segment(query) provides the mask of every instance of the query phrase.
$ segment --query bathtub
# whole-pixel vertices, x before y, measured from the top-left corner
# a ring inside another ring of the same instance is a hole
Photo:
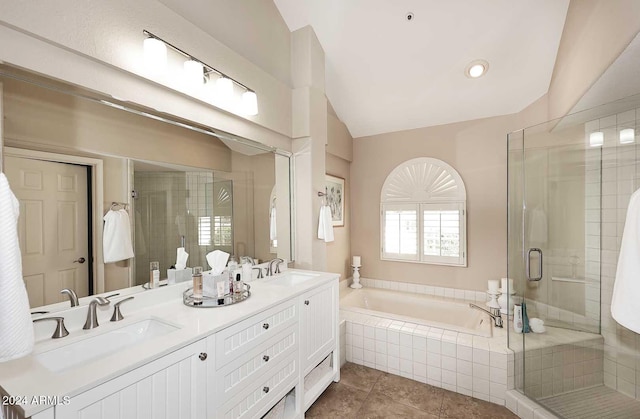
[[[349,289],[340,297],[340,309],[347,311],[370,315],[398,321],[411,323],[479,336],[492,337],[492,320],[489,315],[479,310],[470,308],[468,303],[446,300],[433,296],[381,289],[369,288]]]

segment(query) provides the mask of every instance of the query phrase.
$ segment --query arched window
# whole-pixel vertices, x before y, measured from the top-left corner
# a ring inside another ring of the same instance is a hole
[[[417,158],[405,162],[396,167],[387,177],[381,190],[381,259],[388,260],[461,266],[466,266],[466,189],[458,172],[445,162],[432,158]]]

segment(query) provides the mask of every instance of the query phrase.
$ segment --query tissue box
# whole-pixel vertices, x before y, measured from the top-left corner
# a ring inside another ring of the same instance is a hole
[[[221,274],[217,275],[213,275],[211,271],[203,272],[203,295],[211,297],[218,297],[217,288],[217,282],[225,282],[225,294],[229,294],[229,277],[228,272],[225,271]]]
[[[168,283],[170,284],[184,282],[192,279],[192,268],[186,268],[184,269],[167,269],[167,275]]]

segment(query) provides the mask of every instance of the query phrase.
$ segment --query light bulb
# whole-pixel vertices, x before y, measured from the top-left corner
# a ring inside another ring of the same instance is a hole
[[[225,101],[230,101],[233,96],[233,81],[227,77],[221,76],[216,82],[216,88],[218,99]]]
[[[596,131],[589,134],[589,145],[592,147],[599,147],[603,145],[604,143],[604,133],[600,131]]]
[[[147,71],[153,74],[161,74],[166,71],[167,63],[167,49],[165,43],[155,38],[150,37],[143,40],[144,60]]]
[[[485,70],[485,67],[481,64],[476,64],[469,68],[469,75],[473,78],[481,77]]]
[[[242,96],[242,108],[244,113],[249,116],[253,116],[258,114],[258,110],[257,97],[256,93],[252,91],[245,91]]]
[[[183,65],[186,84],[191,87],[199,87],[203,85],[204,81],[203,64],[197,61],[193,60],[186,60]]]
[[[635,138],[635,130],[632,128],[628,128],[626,129],[622,129],[619,133],[619,140],[620,144],[629,144],[634,142]]]

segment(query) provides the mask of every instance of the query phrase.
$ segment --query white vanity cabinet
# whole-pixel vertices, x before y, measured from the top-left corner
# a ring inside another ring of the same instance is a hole
[[[55,419],[127,419],[131,418],[144,419],[197,419],[207,417],[206,408],[206,369],[204,364],[213,363],[213,356],[207,353],[205,341],[201,340],[178,350],[106,382],[92,389],[71,398],[69,404],[55,406]]]
[[[338,324],[337,318],[338,314],[338,283],[335,281],[309,291],[300,297],[301,326],[303,375],[306,375],[330,353],[336,348]]]
[[[295,386],[299,379],[298,350],[299,346],[298,329],[298,304],[295,300],[280,304],[266,311],[225,329],[207,339],[207,350],[215,352],[216,362],[208,365],[208,377],[207,382],[209,395],[208,404],[209,418],[250,418],[262,416],[276,402],[283,397]]]

